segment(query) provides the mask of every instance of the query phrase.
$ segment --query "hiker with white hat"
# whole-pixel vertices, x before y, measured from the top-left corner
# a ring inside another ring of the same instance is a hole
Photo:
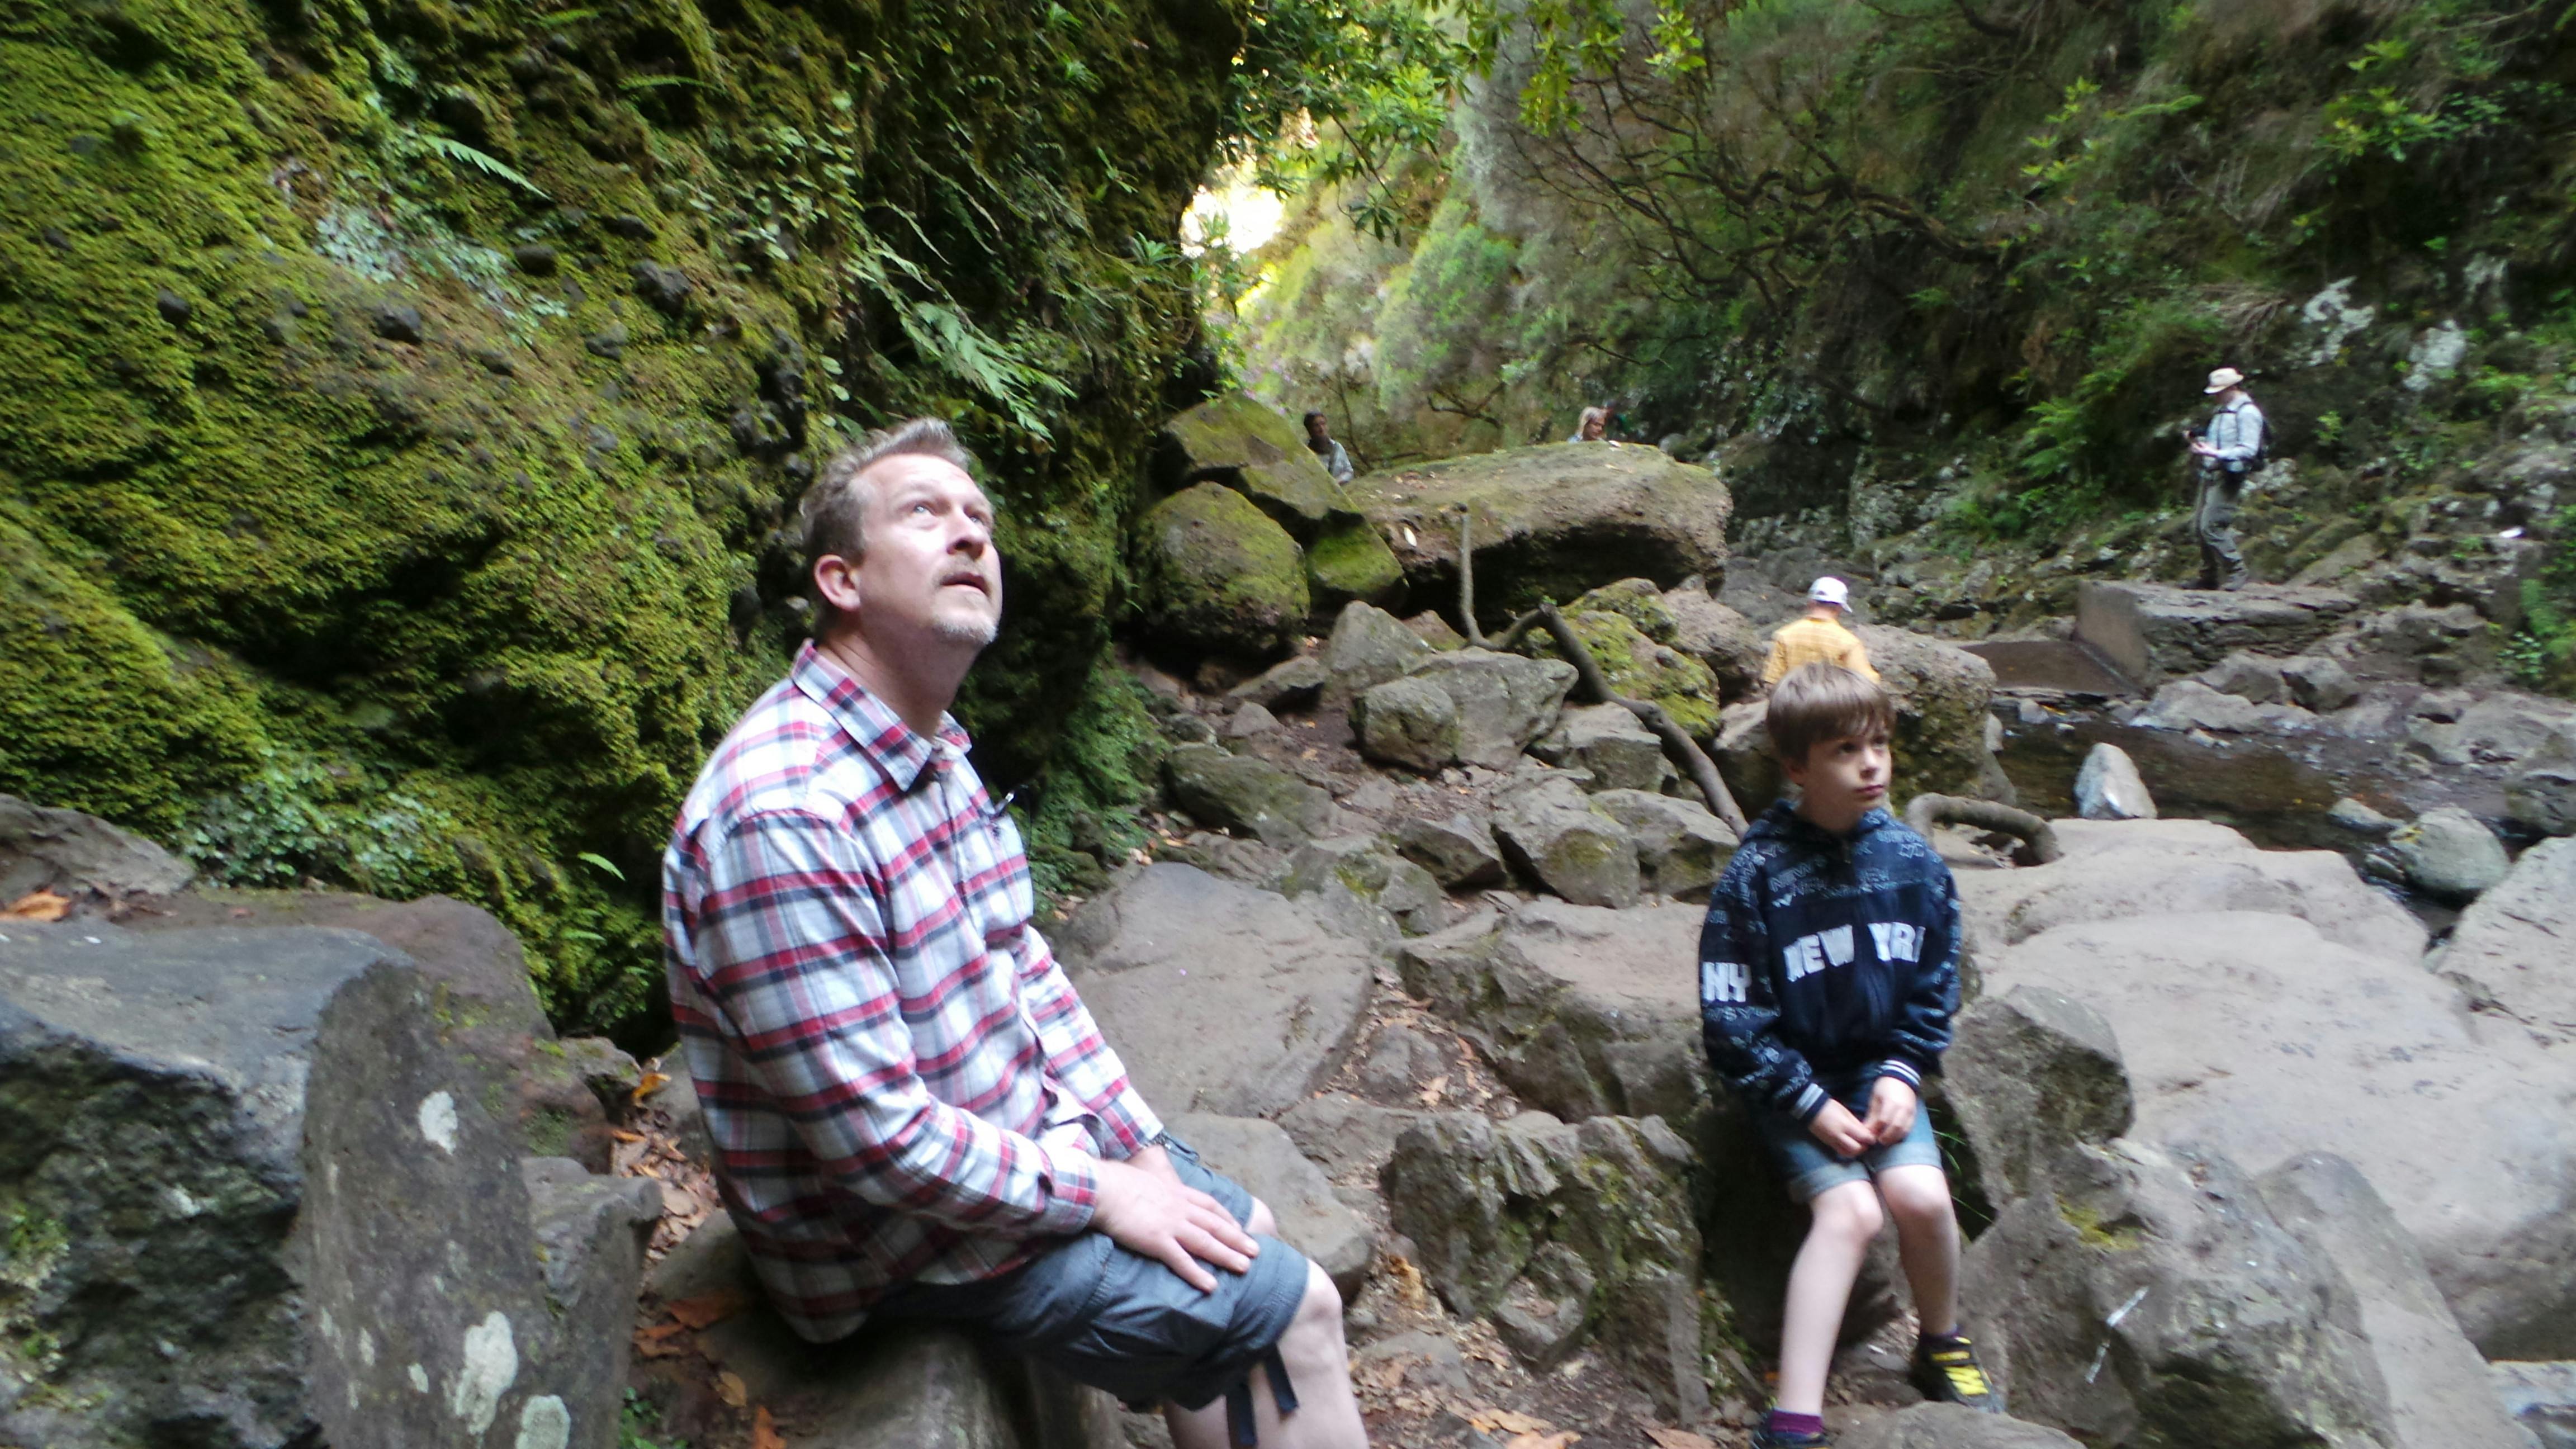
[[[2248,570],[2237,546],[2232,527],[2244,481],[2265,453],[2265,416],[2244,389],[2244,375],[2233,367],[2222,367],[2209,374],[2204,393],[2218,398],[2218,409],[2200,435],[2193,438],[2189,447],[2198,462],[2199,480],[2193,515],[2193,530],[2202,551],[2202,571],[2195,587],[2236,590],[2248,582]]]
[[[1804,615],[1776,630],[1762,675],[1766,690],[1798,667],[1815,662],[1833,663],[1876,682],[1878,678],[1861,640],[1840,621],[1849,604],[1849,587],[1839,578],[1827,576],[1816,579],[1808,592]]]

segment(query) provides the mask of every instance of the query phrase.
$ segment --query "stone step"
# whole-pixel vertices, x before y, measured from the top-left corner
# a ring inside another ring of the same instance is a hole
[[[2174,677],[2196,673],[2239,651],[2281,657],[2299,654],[2349,620],[2360,607],[2357,598],[2340,590],[2253,584],[2236,591],[2197,590],[2152,583],[2086,580],[2078,589],[2076,638],[2096,650],[2121,674],[2148,690]]]

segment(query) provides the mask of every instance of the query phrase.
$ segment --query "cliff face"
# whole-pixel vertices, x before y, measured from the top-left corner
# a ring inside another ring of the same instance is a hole
[[[615,1021],[647,998],[654,975],[650,882],[670,815],[703,755],[800,638],[793,504],[820,459],[856,428],[926,410],[954,418],[987,463],[1003,516],[1012,620],[969,710],[993,774],[1023,777],[1072,727],[1115,743],[1117,712],[1088,703],[1142,451],[1196,338],[1176,221],[1210,157],[1240,20],[1230,0],[1094,3],[610,0],[596,6],[396,0],[35,0],[0,8],[0,730],[0,791],[93,811],[181,844],[217,877],[255,884],[330,877],[388,894],[459,893],[495,909],[525,938],[557,1016]]]

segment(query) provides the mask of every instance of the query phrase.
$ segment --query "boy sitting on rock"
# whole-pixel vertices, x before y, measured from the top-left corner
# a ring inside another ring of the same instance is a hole
[[[1921,1324],[1912,1377],[1930,1398],[2001,1412],[1955,1315],[1959,1236],[1946,1175],[1918,1094],[1923,1077],[1938,1070],[1957,996],[1958,895],[1949,871],[1931,846],[1882,809],[1889,785],[1893,704],[1877,683],[1836,665],[1816,663],[1791,671],[1772,694],[1765,721],[1776,753],[1799,798],[1775,803],[1753,826],[1714,890],[1700,945],[1704,1045],[1714,1069],[1749,1103],[1794,1198],[1809,1204],[1813,1223],[1791,1269],[1775,1405],[1754,1443],[1776,1449],[1829,1445],[1821,1417],[1825,1382],[1844,1310],[1868,1244],[1892,1216]]]

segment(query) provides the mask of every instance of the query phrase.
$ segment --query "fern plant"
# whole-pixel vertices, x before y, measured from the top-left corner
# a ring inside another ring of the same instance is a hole
[[[543,200],[552,201],[551,196],[529,178],[487,153],[455,139],[428,133],[413,132],[408,139],[421,150],[466,165],[514,185]]]

